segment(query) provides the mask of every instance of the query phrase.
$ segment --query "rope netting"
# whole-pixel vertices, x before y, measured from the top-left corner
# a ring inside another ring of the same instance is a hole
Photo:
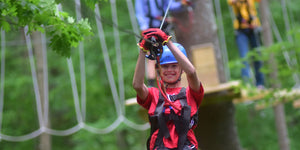
[[[48,70],[46,46],[46,38],[45,34],[42,34],[41,38],[43,46],[42,50],[43,60],[43,69],[44,73],[43,75],[44,95],[43,100],[44,102],[42,107],[42,105],[37,78],[36,66],[35,62],[30,34],[27,34],[28,30],[28,26],[24,28],[25,39],[28,53],[35,97],[35,103],[37,112],[39,128],[32,132],[24,135],[16,136],[6,135],[1,132],[2,122],[3,117],[4,97],[5,69],[5,51],[6,47],[5,38],[5,31],[1,30],[1,62],[0,107],[0,140],[15,141],[23,141],[32,139],[44,133],[51,134],[49,135],[66,136],[75,133],[82,129],[98,134],[106,134],[113,131],[122,123],[135,130],[146,130],[150,127],[149,123],[141,124],[134,123],[125,116],[125,93],[124,86],[120,43],[119,32],[115,27],[114,30],[114,36],[115,46],[118,68],[117,67],[118,72],[119,94],[117,89],[116,82],[114,81],[111,62],[109,58],[108,49],[106,45],[105,37],[101,19],[100,10],[97,3],[94,10],[98,33],[99,37],[107,75],[117,115],[117,118],[111,124],[104,128],[96,128],[85,123],[86,113],[86,86],[85,63],[84,46],[82,41],[79,45],[80,65],[81,97],[79,97],[73,63],[71,58],[66,59],[68,69],[70,77],[71,86],[72,86],[73,99],[76,115],[77,124],[65,130],[57,130],[46,127],[49,120],[48,116],[49,110],[49,99],[48,76]],[[134,17],[134,12],[133,5],[131,0],[126,0],[131,19],[131,23],[135,34],[138,33],[137,23]],[[111,6],[112,20],[115,25],[118,25],[117,17],[116,0],[111,0],[110,2]],[[77,19],[81,19],[81,7],[80,0],[75,0],[76,12]],[[61,5],[57,5],[60,11],[62,9]]]

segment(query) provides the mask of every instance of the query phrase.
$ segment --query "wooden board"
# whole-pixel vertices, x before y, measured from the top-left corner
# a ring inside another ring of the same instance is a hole
[[[213,44],[209,43],[205,44],[203,44],[191,46],[192,57],[192,61],[197,73],[198,77],[205,87],[214,87],[220,84],[218,73],[216,60],[214,50]],[[182,79],[182,84],[185,88],[187,85],[187,83],[185,74],[183,74]]]
[[[195,67],[198,75],[202,83],[207,87],[211,87],[216,86],[220,84],[217,67],[217,64],[215,56],[214,48],[212,43],[208,43],[206,44],[202,44],[191,46],[192,54],[192,58],[193,64]]]

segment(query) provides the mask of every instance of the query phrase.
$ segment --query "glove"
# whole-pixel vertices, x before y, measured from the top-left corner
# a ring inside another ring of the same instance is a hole
[[[160,29],[158,28],[150,28],[142,32],[143,37],[144,36],[148,36],[148,38],[155,37],[157,43],[158,42],[163,44],[161,45],[165,45],[172,37],[168,35]]]
[[[138,44],[138,45],[140,48],[141,49],[146,53],[149,52],[152,46],[152,44],[153,43],[149,42],[151,38],[151,36],[146,35],[142,34],[143,36],[143,38],[141,38]]]

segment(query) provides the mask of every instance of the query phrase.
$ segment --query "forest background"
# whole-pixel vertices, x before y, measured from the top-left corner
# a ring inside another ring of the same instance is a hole
[[[16,136],[27,134],[39,128],[38,116],[35,101],[35,94],[33,89],[32,78],[26,44],[24,40],[24,35],[21,30],[11,30],[6,32],[5,73],[5,88],[1,130],[1,134]],[[105,65],[105,58],[101,50],[94,12],[87,2],[82,0],[82,16],[88,19],[93,34],[85,37],[83,41],[85,53],[85,65],[87,99],[85,122],[91,126],[101,129],[106,127],[113,123],[118,116],[111,91]],[[66,57],[54,52],[48,47],[49,104],[50,123],[51,128],[58,130],[67,129],[77,124],[71,84]],[[271,107],[260,110],[255,109],[256,102],[242,103],[236,105],[236,121],[239,138],[243,148],[251,150],[274,150],[279,149],[273,111]],[[96,134],[83,130],[67,136],[52,136],[52,149],[58,150],[69,149],[79,150],[84,149],[107,149],[111,150],[126,149],[144,149],[149,131],[139,131],[122,124],[118,128],[108,134]],[[295,83],[291,77],[294,72],[299,73],[299,66],[289,70],[282,54],[282,49],[295,52],[294,56],[299,60],[300,56],[299,51],[300,30],[299,26],[300,17],[296,15],[300,13],[300,1],[287,1],[287,6],[289,10],[291,23],[293,28],[289,31],[285,30],[284,17],[282,13],[282,6],[279,0],[269,0],[272,15],[284,42],[274,40],[275,44],[267,48],[262,47],[263,55],[262,59],[266,62],[268,54],[263,51],[271,50],[276,53],[276,60],[279,65],[279,79],[282,84],[282,88],[290,89]],[[125,99],[135,97],[135,92],[131,86],[133,74],[138,53],[135,36],[124,32],[120,32],[121,50],[125,95]],[[240,80],[241,61],[238,56],[238,51],[234,39],[234,31],[232,25],[232,18],[226,1],[221,1],[221,8],[231,76],[231,80]],[[118,67],[112,26],[109,22],[112,15],[109,0],[99,2],[100,13],[103,18],[103,25],[105,37],[116,85],[118,85]],[[292,102],[286,102],[285,110],[291,149],[296,150],[300,148],[300,110],[293,107]],[[0,149],[6,150],[17,149],[37,149],[39,142],[39,137],[19,142],[13,142],[0,139]],[[116,1],[117,6],[119,26],[125,29],[132,30],[127,6],[125,0]],[[147,122],[139,116],[140,105],[125,106],[126,117],[136,123],[141,124]],[[77,48],[72,48],[70,54],[73,62],[77,86],[81,87],[79,53]],[[64,11],[75,18],[75,2],[71,0],[62,0],[61,3]],[[289,42],[286,35],[292,35],[294,42]],[[265,63],[265,73],[270,74],[267,63]],[[47,44],[51,43],[48,38]],[[267,81],[267,86],[271,81]]]

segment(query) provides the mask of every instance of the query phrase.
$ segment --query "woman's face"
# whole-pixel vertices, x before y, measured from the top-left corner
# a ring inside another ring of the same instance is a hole
[[[162,78],[164,82],[169,83],[175,83],[179,78],[181,74],[181,69],[179,65],[177,64],[179,63],[173,63],[171,64],[167,64],[161,65],[160,74],[160,75]]]

